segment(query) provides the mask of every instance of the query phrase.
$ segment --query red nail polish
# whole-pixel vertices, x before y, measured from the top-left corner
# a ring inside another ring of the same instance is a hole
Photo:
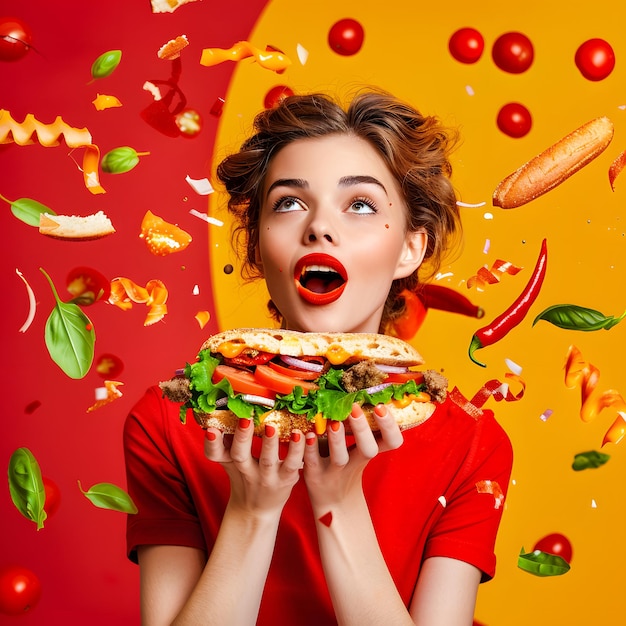
[[[240,418],[239,421],[239,427],[242,429],[246,429],[250,426],[251,420],[246,418]]]
[[[310,446],[315,444],[316,438],[315,434],[311,433],[308,433],[306,436],[306,444]]]
[[[335,432],[337,432],[339,430],[340,426],[340,422],[335,420],[334,420],[330,422],[330,428]]]
[[[276,430],[275,427],[269,424],[265,424],[265,434],[267,437],[271,437],[275,434]]]
[[[214,441],[215,440],[217,436],[214,432],[210,431],[206,431],[206,433],[205,435],[207,440],[212,441]]]
[[[384,404],[379,404],[374,407],[374,411],[379,417],[383,417],[387,414],[387,410]]]
[[[300,441],[301,436],[300,433],[296,432],[292,432],[291,435],[291,440],[296,443]]]

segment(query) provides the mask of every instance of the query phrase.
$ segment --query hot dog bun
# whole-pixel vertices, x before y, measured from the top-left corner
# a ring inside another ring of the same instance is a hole
[[[613,138],[614,126],[608,117],[598,117],[575,130],[529,161],[500,182],[493,193],[493,205],[505,209],[516,208],[531,201],[559,185],[573,174],[592,161],[605,150]]]
[[[82,217],[78,216],[54,215],[43,213],[40,216],[39,232],[44,235],[54,238],[72,241],[91,240],[100,238],[116,232],[109,218],[101,211],[94,214]]]

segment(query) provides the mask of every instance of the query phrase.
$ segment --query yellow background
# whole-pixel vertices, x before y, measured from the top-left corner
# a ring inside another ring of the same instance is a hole
[[[531,326],[535,315],[551,304],[573,303],[618,316],[626,306],[625,218],[626,178],[611,191],[607,168],[626,146],[624,5],[616,0],[591,4],[578,11],[570,2],[528,1],[516,4],[493,1],[426,4],[397,0],[385,2],[322,1],[309,3],[275,0],[269,3],[250,38],[256,46],[274,45],[284,51],[294,64],[280,76],[246,60],[238,64],[226,100],[216,147],[217,158],[236,148],[247,132],[253,115],[263,107],[263,95],[276,84],[287,84],[296,92],[320,90],[343,96],[362,84],[378,85],[411,102],[424,113],[439,115],[446,123],[460,128],[463,140],[454,157],[454,181],[461,200],[470,203],[487,202],[482,208],[462,208],[465,232],[462,251],[442,268],[441,283],[461,291],[487,311],[482,321],[432,310],[414,341],[431,368],[440,369],[470,398],[488,379],[504,379],[507,358],[520,365],[527,388],[522,401],[511,403],[487,401],[514,442],[515,458],[512,480],[497,545],[498,571],[495,580],[480,587],[476,619],[487,625],[620,623],[624,559],[624,444],[609,444],[602,450],[612,456],[607,466],[575,473],[570,467],[575,453],[600,448],[603,435],[618,414],[609,407],[591,424],[579,420],[580,393],[564,387],[563,366],[568,346],[574,343],[601,372],[598,391],[613,388],[626,393],[623,365],[626,322],[610,330],[588,333],[561,330],[544,322]],[[614,141],[601,156],[552,192],[518,209],[504,210],[491,206],[491,194],[499,181],[533,156],[590,119],[605,115],[615,123]],[[229,227],[210,229],[210,254],[219,327],[270,324],[265,312],[266,295],[262,286],[240,286],[237,264],[229,249]],[[487,366],[486,370],[470,362],[466,352],[473,332],[504,310],[519,294],[529,278],[544,237],[548,240],[548,270],[543,289],[528,317],[501,342],[476,353]],[[572,570],[562,577],[537,578],[516,568],[520,548],[531,550],[537,540],[553,531],[567,535],[573,546]],[[508,31],[524,32],[534,44],[535,61],[526,73],[514,75],[499,70],[490,57],[495,38]],[[581,43],[596,36],[611,43],[617,59],[615,71],[598,83],[584,79],[574,64],[574,53]],[[357,19],[365,28],[365,44],[357,55],[346,57],[335,54],[326,43],[331,24],[345,17]],[[459,64],[448,52],[448,39],[455,30],[470,26],[482,32],[486,49],[476,65]],[[499,108],[509,102],[522,102],[533,115],[533,130],[522,139],[512,139],[498,130],[495,121]],[[522,266],[524,270],[480,291],[467,289],[466,281],[483,265],[490,267],[497,258]],[[218,193],[211,199],[213,215],[226,220]],[[298,61],[298,43],[308,51],[306,63]],[[222,270],[229,262],[236,270],[229,275]],[[545,421],[539,417],[549,408],[554,413]]]

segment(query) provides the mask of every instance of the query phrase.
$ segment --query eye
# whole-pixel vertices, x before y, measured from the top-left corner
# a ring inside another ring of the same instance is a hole
[[[368,198],[362,197],[364,198],[357,198],[353,199],[350,205],[348,210],[353,213],[360,214],[373,214],[377,213],[376,203],[372,200]]]
[[[272,211],[279,213],[284,213],[293,211],[304,210],[304,208],[301,202],[298,198],[290,196],[283,196],[278,199],[273,203],[272,207]]]

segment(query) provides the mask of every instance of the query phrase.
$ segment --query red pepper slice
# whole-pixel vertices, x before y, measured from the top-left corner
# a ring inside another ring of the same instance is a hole
[[[418,295],[427,309],[431,308],[478,318],[484,317],[484,311],[481,307],[474,304],[466,297],[457,291],[439,284],[425,284],[419,287]]]
[[[545,277],[547,266],[547,240],[543,239],[540,254],[530,279],[525,287],[514,303],[492,322],[476,331],[471,340],[469,354],[471,361],[483,367],[487,366],[479,361],[474,357],[475,350],[494,344],[501,339],[524,319],[539,293]]]

